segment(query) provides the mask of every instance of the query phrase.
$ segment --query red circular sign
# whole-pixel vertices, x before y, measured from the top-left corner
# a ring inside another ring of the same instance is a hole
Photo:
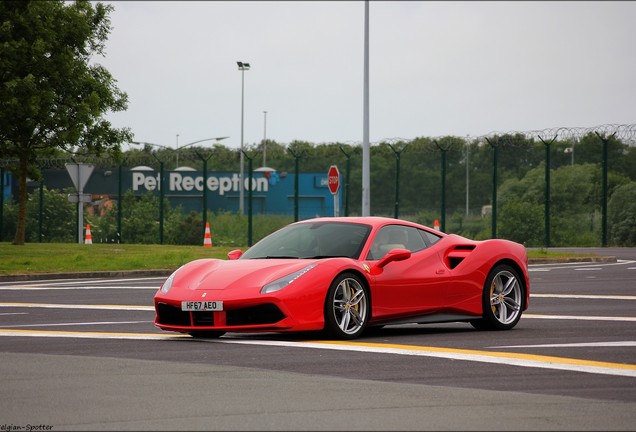
[[[329,168],[328,175],[328,185],[329,189],[332,194],[336,194],[338,191],[340,183],[340,175],[337,166],[333,165]]]

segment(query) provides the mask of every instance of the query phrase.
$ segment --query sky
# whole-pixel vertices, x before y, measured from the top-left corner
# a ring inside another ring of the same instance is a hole
[[[128,110],[105,116],[116,127],[130,127],[136,140],[176,148],[207,138],[228,137],[221,144],[240,149],[242,97],[243,101],[243,145],[251,146],[266,138],[285,145],[297,139],[308,143],[363,143],[364,33],[365,1],[229,1],[101,1],[114,7],[110,15],[112,27],[103,57],[92,59],[106,67],[129,98]],[[604,124],[636,124],[636,1],[369,1],[369,141],[373,144],[383,140],[446,136],[477,137],[496,132],[530,131],[562,127],[592,127]],[[236,61],[250,63],[250,69],[241,73]]]

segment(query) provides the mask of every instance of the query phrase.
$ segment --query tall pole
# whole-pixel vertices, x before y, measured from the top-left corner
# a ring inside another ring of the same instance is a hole
[[[267,111],[263,111],[264,115],[264,124],[263,143],[263,167],[267,166],[266,165],[266,138],[267,118]]]
[[[364,58],[363,111],[363,137],[362,160],[362,216],[370,216],[370,154],[369,131],[369,1],[365,0],[364,35]]]
[[[341,145],[339,148],[345,156],[347,161],[346,162],[346,170],[345,181],[343,190],[344,198],[344,216],[349,216],[349,193],[350,171],[350,163],[351,155],[344,151]]]
[[[241,73],[242,77],[241,82],[241,128],[240,151],[240,168],[239,203],[240,215],[244,214],[244,144],[244,71],[250,69],[250,64],[248,63],[238,61],[237,64]]]
[[[240,204],[239,202],[240,215],[244,215],[244,153],[243,155],[244,147],[244,68],[241,68],[242,75],[241,96],[241,123],[240,156],[239,195]]]

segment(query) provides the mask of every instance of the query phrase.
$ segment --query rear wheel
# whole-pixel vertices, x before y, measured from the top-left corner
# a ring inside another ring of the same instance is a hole
[[[480,330],[505,330],[512,329],[518,322],[521,317],[523,309],[525,296],[523,284],[516,270],[508,265],[501,264],[494,267],[490,272],[487,278],[483,291],[482,301],[483,315],[481,319],[471,321],[472,326]]]
[[[331,336],[338,339],[352,339],[361,335],[365,328],[369,318],[370,312],[370,300],[364,284],[357,275],[350,273],[344,273],[336,278],[332,283],[329,289],[327,296],[324,310],[325,316],[325,331]]]

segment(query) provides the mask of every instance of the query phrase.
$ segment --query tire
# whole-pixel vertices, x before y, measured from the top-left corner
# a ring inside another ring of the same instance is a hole
[[[486,280],[483,291],[482,300],[483,315],[481,319],[471,321],[471,325],[478,330],[509,330],[516,326],[521,317],[524,308],[525,296],[525,289],[517,271],[508,265],[501,264],[494,267],[490,272]]]
[[[193,332],[189,332],[190,336],[195,337],[193,338],[210,339],[215,339],[220,337],[226,333],[223,331],[191,331]]]
[[[337,339],[354,339],[362,334],[370,317],[370,299],[365,285],[357,275],[350,273],[345,273],[338,276],[332,283],[329,288],[324,308],[325,328],[327,335]]]

